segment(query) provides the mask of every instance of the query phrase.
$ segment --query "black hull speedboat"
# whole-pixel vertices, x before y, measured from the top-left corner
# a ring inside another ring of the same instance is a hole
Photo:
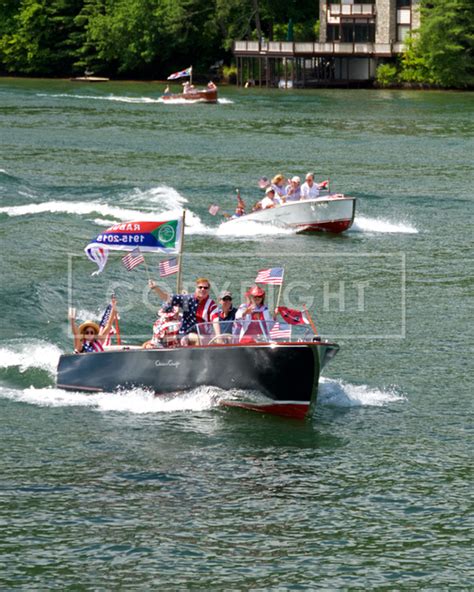
[[[166,395],[206,385],[218,387],[225,390],[257,391],[266,397],[264,402],[248,400],[229,401],[225,404],[302,419],[316,402],[319,376],[322,368],[338,352],[338,345],[324,341],[243,344],[237,343],[204,345],[166,349],[123,348],[98,353],[66,354],[60,357],[57,376],[57,386],[67,390],[94,392],[107,392],[134,387],[139,387],[152,390],[156,395]]]

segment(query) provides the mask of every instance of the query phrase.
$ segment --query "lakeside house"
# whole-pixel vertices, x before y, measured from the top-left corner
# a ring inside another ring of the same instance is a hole
[[[320,42],[269,41],[264,39],[257,41],[238,40],[234,42],[233,51],[237,65],[237,85],[244,86],[248,80],[252,84],[269,87],[278,86],[282,87],[359,86],[370,85],[374,80],[377,66],[394,60],[403,51],[405,38],[410,30],[419,27],[419,0],[366,0],[362,3],[352,0],[320,0]]]

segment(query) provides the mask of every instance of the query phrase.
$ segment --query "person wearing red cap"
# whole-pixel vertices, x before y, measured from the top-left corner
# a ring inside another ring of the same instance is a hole
[[[265,304],[265,291],[260,287],[256,285],[249,289],[246,295],[249,301],[240,306],[236,314],[236,320],[241,320],[242,324],[242,328],[239,340],[241,343],[252,342],[256,341],[256,337],[262,335],[267,336],[266,321],[272,321],[272,317],[268,308]]]

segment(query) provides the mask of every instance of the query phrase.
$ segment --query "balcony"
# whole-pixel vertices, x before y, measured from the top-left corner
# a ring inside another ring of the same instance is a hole
[[[376,13],[376,6],[373,4],[329,4],[329,15],[332,17],[366,17],[364,18],[373,17]]]
[[[322,43],[312,42],[282,42],[234,41],[234,55],[241,57],[308,57],[312,56],[316,57],[331,56],[360,56],[389,57],[403,50],[403,44],[398,43],[394,44],[370,43],[353,43],[331,42]]]

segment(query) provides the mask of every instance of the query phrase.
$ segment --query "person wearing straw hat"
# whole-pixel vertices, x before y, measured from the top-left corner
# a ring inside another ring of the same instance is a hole
[[[104,327],[100,327],[95,321],[87,320],[78,326],[76,324],[76,313],[74,308],[70,309],[69,314],[69,319],[74,341],[74,353],[91,353],[104,351],[103,344],[106,340],[112,327],[116,314],[116,299],[112,296],[111,307],[111,313]]]

